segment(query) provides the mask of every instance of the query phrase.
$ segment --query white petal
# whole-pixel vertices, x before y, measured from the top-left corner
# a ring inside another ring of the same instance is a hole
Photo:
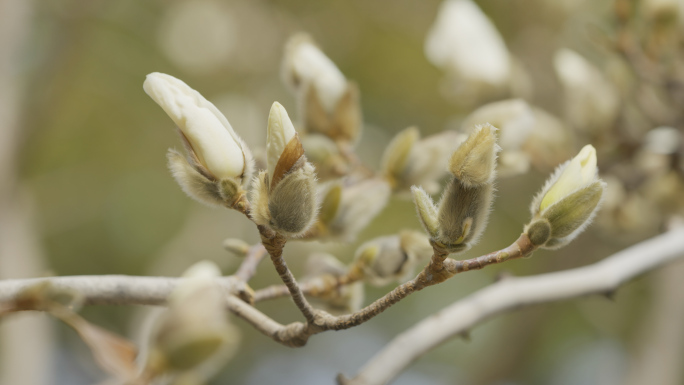
[[[221,125],[219,120],[210,112],[204,108],[199,108],[192,106],[184,110],[186,118],[185,128],[182,130],[190,142],[201,163],[207,167],[217,178],[222,179],[239,176],[243,173],[244,165],[244,159],[240,147],[230,135],[228,131]]]
[[[240,140],[223,114],[200,94],[178,79],[166,74],[152,73],[147,76],[143,88],[150,97],[161,106],[186,136],[203,165],[219,179],[238,176],[242,175],[245,165],[243,153],[239,144]]]
[[[284,107],[279,102],[274,102],[272,106],[269,114],[267,134],[267,168],[269,180],[273,178],[275,168],[285,147],[295,135],[295,129]]]
[[[509,81],[510,71],[510,58],[504,42],[496,28],[476,4],[469,0],[445,0],[440,8],[436,21],[429,33],[425,45],[425,52],[427,57],[433,64],[446,70],[450,70],[467,79],[484,82],[495,85],[501,85]]]
[[[304,83],[312,83],[316,89],[324,108],[329,112],[333,112],[336,105],[340,98],[346,90],[346,78],[332,61],[317,47],[310,41],[300,36],[295,36],[292,41],[292,44],[290,56],[286,59],[290,61],[291,68],[299,79]]]
[[[597,165],[596,153],[594,147],[590,145],[586,145],[577,156],[572,159],[563,170],[561,174],[557,180],[545,195],[541,202],[540,207],[541,211],[578,189],[594,181],[597,177]]]

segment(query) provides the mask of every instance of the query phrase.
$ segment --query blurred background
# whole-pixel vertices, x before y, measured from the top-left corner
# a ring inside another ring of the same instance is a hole
[[[235,318],[243,336],[239,351],[211,384],[331,384],[337,372],[352,374],[394,336],[439,309],[493,282],[499,274],[530,275],[584,266],[659,232],[682,211],[682,71],[678,1],[482,0],[476,2],[498,30],[514,65],[505,87],[494,90],[455,90],[452,84],[469,80],[427,59],[425,44],[443,2],[435,0],[225,1],[0,0],[0,279],[51,275],[110,274],[177,276],[194,262],[209,258],[230,275],[241,261],[221,248],[226,237],[258,242],[257,229],[236,212],[208,208],[186,197],[166,170],[166,149],[181,147],[172,122],[141,89],[146,73],[165,72],[183,80],[216,105],[251,148],[264,147],[268,110],[278,100],[295,116],[296,101],[280,80],[280,70],[286,38],[297,32],[307,32],[347,77],[359,84],[365,129],[356,151],[363,161],[377,170],[384,149],[396,132],[416,125],[424,136],[459,127],[470,112],[487,102],[517,97],[545,112],[558,128],[551,157],[532,158],[529,170],[498,181],[493,213],[484,237],[465,257],[475,256],[504,247],[517,238],[529,217],[528,204],[553,168],[589,142],[598,148],[600,170],[610,186],[605,208],[592,228],[559,252],[538,251],[530,258],[465,274],[414,295],[361,327],[314,336],[304,348],[294,350],[278,345]],[[684,384],[684,300],[684,267],[681,263],[632,281],[608,299],[600,296],[531,308],[499,316],[473,329],[468,338],[449,341],[424,357],[397,380],[396,384]],[[74,331],[40,314],[22,314],[6,318],[0,326],[0,381],[4,384],[93,384],[105,378]],[[302,276],[307,253],[324,250],[349,263],[359,243],[404,229],[421,229],[410,199],[394,197],[353,244],[306,242],[288,244],[285,255],[296,276]],[[148,309],[94,306],[80,313],[91,322],[136,340]],[[557,51],[564,48],[580,53],[596,73],[589,83],[563,65]],[[282,299],[258,305],[282,324],[301,319],[291,301]],[[250,285],[256,289],[279,281],[270,264],[264,263]],[[367,287],[365,304],[392,289]],[[612,97],[616,103],[595,107]]]

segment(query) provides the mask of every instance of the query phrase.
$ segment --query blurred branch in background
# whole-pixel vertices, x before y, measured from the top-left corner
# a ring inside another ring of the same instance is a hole
[[[593,265],[562,272],[545,274],[526,278],[507,278],[451,305],[417,324],[398,336],[368,362],[351,381],[340,377],[340,383],[347,385],[375,385],[386,384],[400,374],[409,365],[430,350],[454,337],[466,332],[476,325],[499,313],[537,304],[568,299],[593,294],[610,295],[622,284],[645,272],[684,257],[684,243],[680,241],[684,234],[684,228],[679,228],[630,247]]]
[[[0,279],[28,277],[40,274],[44,269],[41,249],[33,221],[34,206],[31,194],[19,183],[18,156],[25,133],[21,131],[22,100],[25,77],[22,64],[25,58],[28,36],[32,29],[33,2],[28,0],[0,0]],[[0,384],[16,384],[39,385],[48,384],[51,377],[53,338],[52,328],[45,314],[24,314],[0,324]]]
[[[662,385],[676,385],[684,383],[684,326],[684,301],[681,296],[684,291],[684,262],[679,262],[657,273],[652,277],[653,285],[653,300],[644,317],[637,340],[640,344],[632,356],[628,371],[625,377],[627,385],[636,385],[650,383]]]

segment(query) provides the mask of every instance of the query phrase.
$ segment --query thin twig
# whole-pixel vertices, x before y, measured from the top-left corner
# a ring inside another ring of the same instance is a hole
[[[250,247],[245,257],[240,266],[235,274],[237,278],[245,282],[247,282],[254,276],[259,265],[267,253],[265,249],[262,244],[258,244]]]
[[[409,365],[421,356],[439,345],[497,314],[535,304],[563,300],[598,293],[609,293],[636,276],[684,256],[684,228],[679,228],[628,248],[592,265],[561,272],[546,274],[524,278],[509,278],[487,287],[455,303],[418,323],[394,339],[370,360],[353,379],[348,380],[341,376],[337,379],[342,385],[374,385],[385,384],[395,378]]]
[[[270,256],[274,266],[281,279],[289,291],[294,302],[303,315],[308,323],[313,323],[315,318],[315,310],[308,302],[305,297],[295,278],[291,272],[282,256],[283,250],[286,240],[282,235],[276,233],[273,237],[269,237],[268,234],[262,231],[261,234],[263,245]]]
[[[357,282],[364,277],[353,268],[350,273],[339,276],[335,276],[331,274],[324,274],[307,280],[300,283],[300,288],[305,295],[313,297],[324,297],[346,285]],[[273,285],[257,290],[254,294],[254,302],[269,300],[290,296],[291,295],[286,285]]]

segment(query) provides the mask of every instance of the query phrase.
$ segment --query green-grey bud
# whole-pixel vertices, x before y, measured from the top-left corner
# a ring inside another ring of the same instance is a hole
[[[439,242],[451,252],[460,252],[466,250],[476,242],[485,229],[493,198],[496,158],[499,148],[496,142],[495,127],[487,124],[476,127],[475,131],[455,150],[450,159],[448,167],[453,176],[446,188],[438,205],[437,216],[439,231],[434,240]]]
[[[605,187],[605,183],[598,178],[597,162],[595,149],[590,145],[586,145],[575,158],[559,166],[533,201],[531,207],[533,220],[526,226],[525,231],[531,239],[535,245],[555,249],[566,245],[578,235],[590,224],[600,205]],[[550,229],[550,233],[545,242],[541,242],[542,238],[539,233],[541,228],[539,223],[547,223]]]

